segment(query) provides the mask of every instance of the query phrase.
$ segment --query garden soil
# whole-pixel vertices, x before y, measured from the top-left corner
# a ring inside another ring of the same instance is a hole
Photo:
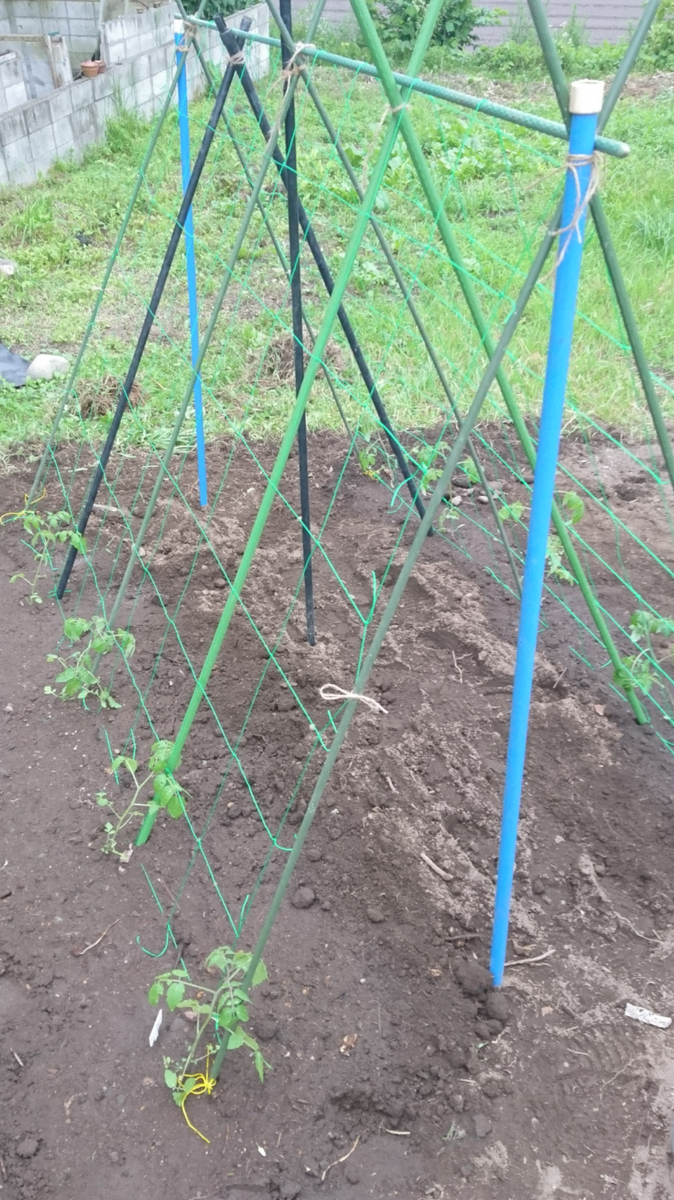
[[[604,672],[591,671],[569,649],[578,629],[559,605],[548,599],[534,697],[505,986],[493,992],[486,973],[518,607],[485,570],[475,534],[472,560],[437,536],[425,546],[368,689],[387,712],[361,711],[355,720],[266,950],[269,981],[256,991],[250,1022],[271,1067],[263,1084],[241,1050],[228,1056],[214,1095],[190,1099],[187,1113],[209,1143],[190,1130],[163,1083],[162,1056],[179,1057],[189,1030],[182,1017],[166,1013],[156,1046],[147,1041],[155,1017],[146,993],[156,972],[176,964],[175,946],[163,953],[167,927],[144,874],[168,910],[194,849],[184,821],[158,821],[150,840],[124,867],[103,855],[97,792],[110,785],[108,748],[123,745],[135,697],[119,676],[120,711],[102,715],[45,695],[62,620],[53,600],[31,607],[23,581],[8,581],[30,563],[18,523],[9,523],[0,539],[0,797],[0,1200],[197,1200],[400,1197],[410,1200],[550,1200],[561,1197],[663,1200],[674,1195],[669,1146],[674,1103],[674,1030],[649,1027],[625,1017],[626,1002],[674,1015],[674,944],[672,760],[652,730],[638,728]],[[317,689],[325,682],[349,684],[359,635],[326,562],[316,560],[318,646],[303,641],[301,604],[295,608],[282,645],[287,668],[317,725],[327,717]],[[384,489],[349,466],[326,533],[331,559],[361,605],[400,530]],[[306,743],[307,726],[275,676],[268,672],[251,717],[241,757],[269,814],[280,816]],[[206,849],[219,885],[235,907],[249,895],[268,840],[244,795],[232,787],[211,824]],[[153,567],[162,603],[143,599],[133,613],[138,681],[147,677],[190,556],[177,508]],[[290,511],[275,505],[250,581],[261,627],[285,609],[297,576],[298,529]],[[174,924],[180,954],[196,979],[211,948],[230,939],[229,925],[201,858],[180,896]],[[240,720],[265,662],[245,620],[238,613],[209,689],[223,720]],[[628,457],[605,463],[612,504],[667,552],[672,542],[646,477],[622,478]],[[198,720],[181,771],[195,822],[207,812],[220,780],[216,731]],[[234,456],[222,521],[210,532],[239,553],[261,490],[242,459]],[[226,594],[206,561],[182,608],[195,656],[207,647]],[[169,641],[153,685],[153,714],[162,736],[174,736],[191,690]],[[341,462],[337,437],[311,437],[313,517],[320,522]],[[16,460],[0,480],[1,511],[20,509],[35,468]],[[282,864],[279,854],[254,899],[241,941],[251,945]],[[231,448],[218,443],[209,450],[209,469],[216,474]],[[612,530],[597,523],[594,542],[610,551]],[[613,599],[609,575],[597,583],[609,608]],[[314,772],[285,831],[300,817]],[[295,487],[296,463],[290,462],[286,490]],[[151,738],[138,729],[143,753]],[[567,442],[569,461],[582,452]]]

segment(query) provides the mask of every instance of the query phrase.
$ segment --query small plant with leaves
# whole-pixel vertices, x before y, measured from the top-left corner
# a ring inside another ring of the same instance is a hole
[[[499,511],[499,517],[502,522],[509,520],[520,521],[524,512],[524,505],[518,501],[514,501],[511,503],[504,502]]]
[[[115,758],[107,772],[116,775],[121,769],[130,773],[133,791],[130,802],[120,811],[119,806],[108,798],[106,792],[99,792],[96,797],[97,805],[108,810],[110,818],[104,828],[106,839],[101,851],[127,861],[130,857],[130,849],[120,851],[118,841],[124,831],[134,819],[144,816],[150,810],[156,812],[163,808],[172,817],[177,819],[183,814],[186,792],[167,770],[169,760],[174,745],[173,741],[163,740],[154,743],[151,750],[146,773],[139,778],[137,759],[121,755]],[[143,797],[149,794],[149,784],[153,785],[151,797],[146,801]]]
[[[447,454],[448,446],[443,441],[436,446],[424,446],[421,451],[417,453],[416,457],[420,472],[419,488],[423,492],[429,492],[431,484],[435,483],[441,476],[444,468],[444,462],[442,456]]]
[[[361,471],[367,478],[374,479],[378,478],[376,467],[377,457],[377,446],[371,441],[369,437],[365,437],[365,446],[357,451],[358,460]]]
[[[634,654],[621,657],[622,666],[614,671],[614,682],[623,687],[639,686],[645,693],[649,694],[656,683],[664,687],[669,696],[670,690],[662,673],[656,670],[663,662],[674,660],[674,646],[670,643],[674,636],[674,622],[643,610],[637,610],[631,614],[629,625],[629,637],[638,649]],[[652,640],[657,636],[664,639],[665,654],[658,654]]]
[[[548,574],[562,582],[568,583],[572,585],[576,582],[575,578],[564,564],[564,552],[561,540],[556,534],[550,534],[547,545],[546,558],[548,565]],[[585,505],[582,497],[572,490],[564,494],[562,502],[562,509],[565,524],[569,529],[578,524],[584,515]]]
[[[38,590],[38,584],[42,573],[51,567],[51,552],[57,544],[69,543],[82,553],[86,551],[86,538],[73,528],[70,514],[65,510],[55,513],[49,512],[44,515],[34,510],[27,509],[23,514],[23,528],[29,538],[28,545],[34,557],[35,572],[32,579],[20,572],[10,577],[11,584],[21,579],[28,583],[30,590],[28,601],[38,605],[42,604],[42,598]]]
[[[44,689],[45,693],[65,700],[80,699],[86,705],[87,697],[93,697],[98,700],[102,708],[121,708],[120,704],[93,671],[95,659],[110,652],[117,646],[128,659],[133,655],[135,648],[135,638],[130,632],[120,628],[113,633],[107,626],[103,617],[95,617],[90,620],[75,617],[64,620],[64,635],[76,649],[65,655],[49,654],[46,661],[59,663],[62,669],[54,681],[62,686],[59,690],[47,684]],[[78,645],[86,637],[83,647]]]
[[[258,1043],[245,1027],[249,1019],[249,994],[243,984],[252,960],[250,953],[235,950],[226,945],[213,950],[206,960],[206,973],[219,977],[214,987],[192,982],[186,969],[175,969],[157,976],[149,991],[148,998],[151,1005],[157,1005],[164,997],[169,1011],[186,1010],[195,1022],[194,1038],[184,1059],[176,1063],[164,1056],[164,1080],[191,1128],[198,1133],[187,1117],[184,1104],[191,1094],[210,1094],[216,1082],[209,1075],[209,1060],[216,1053],[216,1044],[226,1037],[228,1052],[238,1049],[249,1051],[259,1078],[263,1082],[265,1070],[271,1068],[264,1058]],[[267,971],[263,962],[259,960],[249,985],[251,990],[267,979]]]

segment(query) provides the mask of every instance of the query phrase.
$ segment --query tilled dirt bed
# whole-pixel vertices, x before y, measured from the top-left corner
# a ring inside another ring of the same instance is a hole
[[[673,1015],[672,759],[608,687],[607,673],[591,672],[569,650],[577,631],[560,606],[548,601],[533,703],[509,955],[504,988],[490,992],[485,981],[518,608],[480,566],[437,537],[428,540],[371,683],[387,714],[362,711],[355,720],[265,954],[270,980],[257,992],[251,1023],[272,1068],[263,1084],[241,1051],[229,1056],[214,1096],[190,1101],[190,1115],[210,1144],[190,1131],[163,1084],[162,1055],[178,1055],[187,1030],[182,1017],[167,1017],[153,1050],[147,990],[156,972],[174,965],[174,946],[160,959],[166,923],[148,888],[145,870],[168,908],[194,848],[183,820],[161,822],[124,869],[102,854],[96,794],[108,784],[109,749],[124,743],[134,699],[130,685],[119,683],[123,708],[109,717],[44,695],[54,673],[45,660],[61,633],[61,616],[51,600],[36,609],[9,577],[29,562],[18,524],[8,524],[0,542],[0,786],[2,817],[0,860],[0,1200],[130,1200],[405,1197],[409,1200],[545,1200],[565,1196],[664,1200],[674,1194],[668,1147],[674,1106],[674,1029],[650,1028],[625,1017],[626,1001]],[[329,555],[360,604],[366,601],[373,566],[387,559],[398,529],[384,490],[350,466],[329,524]],[[316,563],[318,646],[312,651],[302,639],[301,604],[288,625],[283,654],[307,709],[323,725],[320,683],[348,683],[359,631],[332,599],[338,586],[324,562]],[[306,725],[269,675],[254,709],[242,755],[258,796],[279,816],[306,748]],[[230,903],[242,904],[267,844],[259,823],[236,791],[208,832],[207,856]],[[287,508],[275,508],[250,583],[260,599],[259,625],[284,610],[297,573],[298,528]],[[181,896],[175,926],[186,965],[197,977],[209,950],[228,939],[228,924],[201,859]],[[237,616],[210,689],[225,719],[239,719],[263,664],[244,620]],[[196,820],[208,810],[219,781],[214,732],[198,722],[182,768]],[[152,690],[162,737],[173,736],[191,692],[170,639]],[[182,610],[191,653],[207,647],[226,596],[205,578]],[[164,608],[147,600],[134,612],[140,682],[165,629]],[[255,503],[245,465],[233,464],[225,514],[245,535]],[[317,523],[328,501],[322,482],[339,459],[337,438],[312,438],[313,500]],[[0,510],[19,510],[34,469],[16,461],[0,482]],[[656,499],[643,481],[631,487],[630,520],[657,532]],[[167,610],[181,587],[179,538],[159,573]],[[242,939],[249,946],[274,888],[263,883]],[[273,886],[282,865],[282,855],[267,874]]]

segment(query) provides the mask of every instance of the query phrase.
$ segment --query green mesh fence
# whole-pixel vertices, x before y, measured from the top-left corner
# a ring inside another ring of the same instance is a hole
[[[146,762],[151,741],[183,735],[183,765],[168,764],[187,791],[159,883],[147,875],[167,922],[165,943],[145,947],[158,956],[173,942],[173,913],[188,901],[195,872],[206,880],[234,940],[254,912],[257,930],[265,910],[263,885],[279,878],[344,710],[338,698],[327,703],[318,690],[325,682],[351,692],[419,520],[410,493],[339,321],[329,321],[325,284],[303,235],[301,257],[306,369],[320,366],[307,403],[317,648],[306,646],[296,457],[277,479],[272,468],[296,407],[285,188],[271,163],[253,205],[266,143],[242,85],[239,65],[193,205],[201,333],[224,281],[228,285],[202,365],[210,504],[199,509],[192,410],[177,430],[176,416],[192,380],[183,248],[177,255],[62,605],[64,617],[102,615],[111,626],[139,633],[134,655],[117,650],[99,661],[106,687],[124,703],[124,752]],[[550,249],[564,180],[565,141],[439,97],[411,94],[399,104],[366,70],[343,68],[310,45],[282,76],[278,40],[272,39],[270,69],[255,85],[271,125],[282,110],[285,83],[294,80],[299,195],[334,278],[352,265],[343,295],[344,306],[421,496],[427,501],[454,447],[458,424],[482,387],[485,403],[434,521],[434,537],[496,579],[516,602],[525,547],[533,461],[523,442],[535,440],[551,306],[553,257],[539,253],[542,242]],[[589,222],[558,480],[559,523],[550,543],[544,612],[551,626],[562,612],[573,621],[572,651],[588,668],[606,673],[617,693],[672,748],[671,483],[607,264],[606,248]],[[77,522],[181,200],[178,127],[169,102],[81,361],[38,481],[39,509],[65,508]],[[247,813],[255,871],[245,881],[226,857],[224,828]],[[449,243],[405,139],[413,129],[454,241]],[[189,109],[194,154],[206,128],[220,76]],[[631,160],[606,156],[600,188],[608,206]],[[251,530],[271,479],[270,514],[246,575]],[[364,518],[345,535],[340,515],[345,497],[361,489]],[[674,412],[672,389],[663,377],[649,375],[649,386],[666,422]],[[206,657],[227,599],[235,605],[221,656]],[[484,370],[500,338],[504,385]],[[293,771],[274,771],[288,738],[295,746]],[[630,507],[644,488],[651,497],[648,519]],[[373,193],[378,155],[388,137],[390,150]],[[369,220],[359,247],[351,243],[364,210]],[[163,810],[151,845],[169,836]],[[193,698],[201,699],[194,722],[183,720]],[[148,502],[159,480],[158,501],[148,516]],[[240,240],[246,207],[253,214]],[[530,296],[522,318],[521,288]],[[54,582],[63,556],[54,554]]]

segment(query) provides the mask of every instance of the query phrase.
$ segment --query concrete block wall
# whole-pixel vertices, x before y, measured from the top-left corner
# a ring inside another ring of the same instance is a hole
[[[21,62],[17,53],[11,49],[0,53],[0,113],[6,112],[26,102],[28,98]]]
[[[150,120],[161,107],[174,70],[175,47],[172,40],[168,44],[156,47],[147,53],[139,54],[91,79],[79,79],[69,85],[0,115],[0,185],[33,183],[59,159],[80,158],[88,145],[103,139],[107,122],[120,106]],[[264,2],[229,18],[228,23],[236,27],[244,13],[252,19],[252,28],[266,36],[269,32],[269,12]],[[247,59],[254,79],[263,76],[269,69],[269,47],[248,43]],[[187,64],[189,96],[194,97],[204,91],[203,73],[195,54],[191,49]],[[227,56],[214,30],[213,38],[204,38],[202,44],[209,60],[223,64]]]
[[[58,32],[65,40],[68,47],[72,67],[76,69],[81,61],[90,58],[97,48],[100,5],[98,0],[0,0],[0,32],[39,34],[43,35]],[[104,0],[104,20],[116,17],[128,7],[127,0]]]
[[[70,83],[73,77],[67,47],[63,38],[57,35],[52,36],[31,34],[2,34],[0,38],[0,52],[14,51],[18,59],[28,99],[36,99],[47,92]]]
[[[173,36],[173,6],[168,2],[139,13],[130,13],[104,22],[101,32],[101,46],[102,56],[107,64],[117,64],[137,55],[170,42]]]

